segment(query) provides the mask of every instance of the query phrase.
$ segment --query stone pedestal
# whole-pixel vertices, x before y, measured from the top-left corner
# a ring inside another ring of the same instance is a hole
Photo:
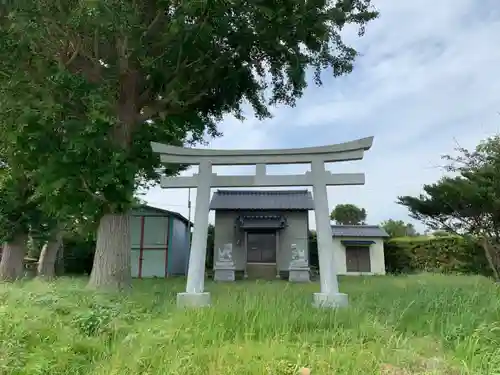
[[[313,306],[320,308],[333,308],[348,307],[348,295],[343,293],[335,293],[331,294],[319,293],[314,293],[313,298]]]
[[[302,282],[310,282],[310,270],[306,261],[292,261],[289,268],[289,282],[301,283]]]
[[[177,306],[180,307],[193,308],[210,306],[211,300],[210,293],[206,292],[198,293],[192,293],[185,292],[177,294]]]
[[[234,262],[230,261],[226,261],[228,262],[216,262],[214,268],[214,281],[220,281],[224,282],[235,281],[235,267]]]

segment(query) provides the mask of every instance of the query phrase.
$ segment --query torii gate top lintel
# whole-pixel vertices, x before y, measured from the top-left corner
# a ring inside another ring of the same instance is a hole
[[[208,159],[212,165],[243,165],[266,164],[284,164],[307,163],[311,161],[311,158],[319,158],[325,162],[334,162],[363,159],[364,151],[368,150],[372,147],[374,136],[348,142],[324,146],[282,149],[268,149],[234,150],[187,148],[167,145],[155,142],[151,142],[152,152],[161,154],[161,161],[167,163],[173,163],[197,165],[202,161]]]

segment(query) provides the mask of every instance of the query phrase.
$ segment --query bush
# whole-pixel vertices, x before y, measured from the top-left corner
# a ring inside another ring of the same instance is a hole
[[[422,237],[407,237],[390,239],[385,244],[385,257],[386,271],[393,274],[403,273],[426,272],[476,274],[491,276],[491,270],[485,257],[484,251],[478,243],[474,240],[458,236]]]
[[[63,260],[64,258],[64,270],[65,274],[79,275],[86,274],[90,274],[92,268],[95,251],[95,240],[92,238],[83,238],[73,237],[75,238],[64,239]]]

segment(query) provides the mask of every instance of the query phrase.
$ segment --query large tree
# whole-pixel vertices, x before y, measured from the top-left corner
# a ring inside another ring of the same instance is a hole
[[[20,96],[30,91],[38,100],[30,114],[41,113],[42,126],[33,130],[33,138],[50,137],[55,129],[55,142],[62,143],[65,157],[59,153],[43,163],[46,176],[40,181],[41,190],[48,191],[50,186],[56,184],[74,187],[74,192],[94,201],[100,213],[95,260],[89,286],[120,288],[128,286],[130,279],[130,248],[128,211],[137,182],[157,177],[158,159],[151,154],[148,142],[155,141],[177,144],[200,140],[206,133],[217,135],[215,123],[227,112],[242,118],[242,105],[249,102],[259,119],[271,116],[267,106],[278,104],[294,105],[306,86],[306,71],[311,68],[316,83],[321,84],[320,71],[330,68],[335,76],[350,73],[357,52],[343,43],[340,33],[346,24],[357,24],[363,33],[365,23],[377,17],[368,0],[304,1],[209,1],[181,2],[168,0],[138,1],[109,0],[56,2],[43,0],[15,2],[3,9],[2,27],[19,42],[17,53],[3,52],[2,59],[21,61],[25,76],[39,79],[44,75],[52,83],[35,85],[25,80],[16,88]],[[50,98],[49,106],[41,98]],[[58,88],[50,93],[48,87]]]
[[[366,210],[357,206],[353,204],[338,204],[332,211],[330,215],[331,220],[334,220],[337,224],[346,225],[357,225],[364,224],[367,216]]]
[[[57,222],[42,211],[40,202],[34,192],[33,180],[23,171],[17,168],[5,166],[0,173],[0,241],[4,246],[3,256],[0,261],[0,280],[7,281],[14,281],[24,276],[24,258],[28,249],[28,237],[35,238],[39,241],[45,242],[39,260],[38,275],[51,279],[54,275],[56,258],[61,242],[62,228],[57,227]]]
[[[7,136],[5,124],[0,122],[0,147],[0,243],[3,248],[0,264],[0,281],[14,281],[24,276],[24,258],[27,252],[28,238],[32,227],[39,226],[42,216],[38,203],[33,195],[33,180],[29,174],[15,162],[18,153],[12,145],[11,139]]]
[[[23,259],[26,253],[26,239],[30,236],[34,243],[45,242],[40,255],[38,271],[39,275],[51,279],[54,275],[54,266],[65,224],[67,219],[65,210],[59,210],[49,204],[58,194],[71,192],[62,192],[61,183],[45,185],[47,194],[42,194],[37,184],[44,175],[44,161],[64,157],[58,148],[51,147],[57,133],[46,127],[47,122],[57,124],[54,120],[56,112],[46,111],[54,102],[51,93],[54,86],[49,84],[50,78],[41,73],[48,73],[47,69],[35,69],[30,71],[31,75],[27,74],[25,63],[17,58],[21,57],[17,52],[21,50],[11,34],[6,33],[0,40],[0,48],[6,53],[10,52],[14,54],[3,61],[0,66],[5,70],[0,73],[0,105],[3,110],[0,114],[0,144],[2,164],[1,196],[0,241],[6,241],[7,256],[3,257],[0,263],[0,280],[14,280],[23,276]],[[40,84],[47,85],[47,95],[41,99],[37,94],[41,92],[34,90]],[[71,211],[76,211],[74,206]]]
[[[29,194],[29,190],[28,186],[22,178],[13,174],[10,168],[2,168],[0,180],[0,241],[3,245],[3,249],[0,264],[0,280],[5,281],[13,281],[23,277],[23,262],[27,249],[27,243],[29,232],[29,226],[30,222],[33,218],[33,208],[28,201]]]
[[[446,176],[433,184],[423,185],[424,193],[417,197],[407,196],[399,197],[399,203],[408,207],[413,217],[420,220],[434,230],[443,230],[462,235],[470,235],[479,238],[491,267],[497,279],[499,278],[498,269],[500,262],[500,135],[486,139],[472,151],[462,148],[458,149],[459,155],[455,157],[446,156],[449,163],[447,169],[455,176]]]

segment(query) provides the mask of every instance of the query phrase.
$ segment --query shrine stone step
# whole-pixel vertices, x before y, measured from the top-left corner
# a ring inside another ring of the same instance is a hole
[[[252,264],[247,264],[247,273],[248,279],[274,280],[276,279],[276,275],[277,271],[276,268],[276,264],[258,263]]]

